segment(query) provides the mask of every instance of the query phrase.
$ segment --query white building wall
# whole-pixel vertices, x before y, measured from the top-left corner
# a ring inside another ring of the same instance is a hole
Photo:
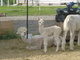
[[[38,0],[40,2],[38,3],[56,3],[65,2],[69,2],[74,1],[72,2],[77,2],[77,0]],[[18,0],[19,2],[20,3],[25,3],[25,0]],[[33,0],[34,2],[37,1],[37,0]],[[32,0],[28,0],[30,2]],[[17,1],[17,0],[16,0],[16,1]],[[26,0],[26,1],[27,1],[27,0]],[[79,1],[80,1],[80,0],[79,0]]]
[[[76,0],[39,0],[41,4],[42,3],[56,3],[67,2],[73,2],[71,1],[76,2],[78,1]],[[79,0],[79,1],[80,1],[80,0]]]
[[[60,3],[60,0],[40,0],[40,3]]]
[[[19,0],[19,3],[24,3],[24,0]]]
[[[77,3],[77,0],[33,0],[34,2],[33,1],[34,5],[37,5],[38,1],[40,5],[47,5],[45,4],[50,5],[48,4],[56,5],[54,4],[58,5],[56,4],[60,5],[61,3],[65,3],[72,2],[72,1]],[[19,2],[17,3],[27,3],[24,1],[28,1],[26,0],[15,0]],[[30,4],[32,4],[32,0],[28,0],[29,5]],[[79,1],[80,1],[80,0],[79,0]]]
[[[77,3],[77,0],[61,0],[61,2],[66,2],[66,3],[70,2],[74,1],[73,2]]]

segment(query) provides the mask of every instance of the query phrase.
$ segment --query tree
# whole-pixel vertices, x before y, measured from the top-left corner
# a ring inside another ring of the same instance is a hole
[[[7,5],[8,0],[3,0],[4,4]],[[13,4],[13,0],[9,0],[9,3],[12,4]]]
[[[10,4],[13,4],[13,1],[15,0],[10,0]]]

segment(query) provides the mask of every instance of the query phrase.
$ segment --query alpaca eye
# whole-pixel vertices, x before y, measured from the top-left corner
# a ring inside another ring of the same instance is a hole
[[[26,32],[23,33],[26,35]]]

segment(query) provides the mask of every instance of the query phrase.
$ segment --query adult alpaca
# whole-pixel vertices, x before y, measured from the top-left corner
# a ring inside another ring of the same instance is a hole
[[[44,37],[44,52],[47,52],[48,39],[50,36],[53,36],[55,42],[57,47],[56,49],[56,53],[59,49],[60,41],[59,37],[61,32],[61,28],[59,26],[55,26],[45,27],[44,29],[44,20],[43,19],[39,19],[38,24],[39,22],[39,30],[40,34]]]
[[[23,40],[23,42],[27,44],[26,50],[27,49],[31,49],[29,50],[36,49],[41,49],[42,43],[42,41],[43,37],[39,35],[32,36],[32,37],[28,39],[26,38],[26,34],[27,28],[25,27],[21,27],[17,29],[17,34],[19,34],[20,35],[22,40]]]
[[[74,42],[75,35],[75,31],[79,31],[78,36],[78,44],[80,47],[80,15],[68,15],[64,21],[63,28],[64,33],[63,34],[62,46],[62,50],[65,50],[66,38],[67,32],[70,31],[70,50],[73,50],[74,45],[73,41]]]

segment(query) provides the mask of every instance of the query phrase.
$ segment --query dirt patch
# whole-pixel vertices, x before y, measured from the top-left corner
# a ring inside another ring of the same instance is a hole
[[[75,44],[74,51],[70,51],[69,49],[69,45],[67,43],[66,50],[64,53],[60,48],[60,51],[56,53],[55,50],[56,47],[54,47],[48,48],[48,52],[46,53],[43,52],[43,49],[39,50],[28,50],[24,48],[28,45],[24,43],[23,42],[21,39],[14,39],[12,40],[0,40],[0,60],[80,60],[80,47]]]

